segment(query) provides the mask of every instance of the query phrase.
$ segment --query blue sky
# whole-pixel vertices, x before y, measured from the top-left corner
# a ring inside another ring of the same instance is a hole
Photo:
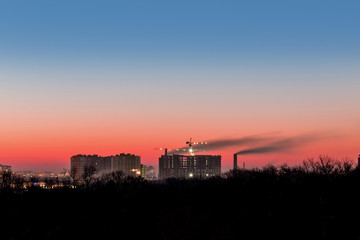
[[[360,21],[360,3],[356,1],[217,1],[202,1],[1,1],[0,6],[0,62],[3,67],[0,71],[5,76],[12,76],[13,81],[18,78],[21,83],[38,81],[42,83],[70,81],[73,85],[96,82],[101,78],[101,84],[117,82],[118,76],[126,77],[125,83],[136,81],[171,83],[177,84],[178,80],[202,84],[210,81],[219,82],[218,78],[234,84],[239,75],[245,76],[241,83],[255,80],[261,83],[308,82],[316,82],[333,81],[329,75],[358,75],[360,49],[360,32],[358,28]],[[305,74],[314,76],[295,79]],[[61,80],[50,76],[63,76]],[[354,78],[348,79],[353,84]]]
[[[0,143],[8,144],[8,152],[18,144],[7,139],[20,135],[27,129],[31,132],[27,136],[32,139],[31,134],[44,132],[37,137],[40,145],[49,138],[56,139],[51,133],[57,131],[81,134],[83,115],[93,132],[118,133],[131,138],[123,132],[140,130],[144,148],[153,149],[154,141],[149,141],[155,134],[164,141],[169,137],[169,128],[185,129],[172,135],[173,139],[182,139],[191,136],[208,139],[214,137],[230,136],[235,131],[242,134],[260,133],[269,131],[300,132],[304,130],[335,129],[348,133],[357,133],[346,147],[342,146],[334,155],[352,154],[356,151],[354,146],[360,132],[358,107],[360,82],[360,1],[311,0],[287,1],[250,0],[246,1],[185,0],[181,1],[80,1],[70,0],[53,1],[47,0],[15,1],[0,1],[0,110],[3,114]],[[110,123],[104,118],[92,119],[92,116],[106,116],[114,114]],[[67,153],[59,153],[59,159],[68,162]],[[156,157],[149,151],[143,155],[145,160]],[[187,114],[191,114],[194,124],[188,124]],[[133,120],[132,116],[141,116],[141,120]],[[10,158],[0,154],[0,160]],[[136,141],[124,146],[134,146]],[[105,132],[103,126],[110,127]]]
[[[331,57],[347,61],[358,60],[360,36],[358,29],[360,18],[359,13],[360,5],[359,1],[210,1],[205,1],[13,1],[1,2],[0,15],[0,28],[1,34],[0,45],[2,62],[7,60],[23,64],[27,62],[56,64],[88,63],[106,65],[116,62],[137,64],[169,64],[204,63],[213,65],[247,61],[273,62],[302,61],[331,61]]]

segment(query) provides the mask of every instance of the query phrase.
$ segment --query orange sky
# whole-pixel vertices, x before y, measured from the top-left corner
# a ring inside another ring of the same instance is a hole
[[[160,147],[172,148],[184,146],[190,136],[196,141],[201,141],[222,138],[234,138],[257,134],[269,133],[273,132],[284,137],[289,137],[311,132],[321,132],[314,128],[308,131],[308,121],[298,125],[298,129],[290,129],[286,122],[281,120],[276,124],[272,123],[272,116],[268,121],[250,120],[249,118],[230,113],[226,116],[208,116],[206,121],[202,119],[203,113],[196,113],[177,117],[165,115],[132,118],[128,116],[123,118],[115,116],[111,119],[97,115],[93,117],[89,114],[81,116],[61,116],[49,111],[42,115],[32,115],[25,118],[7,118],[7,127],[2,129],[0,143],[0,160],[2,164],[12,165],[14,170],[32,169],[47,170],[61,170],[70,166],[70,156],[77,154],[88,154],[111,155],[124,152],[140,155],[144,164],[157,166],[158,158],[164,152],[153,148]],[[347,157],[355,160],[360,152],[358,148],[359,137],[348,129],[338,130],[321,128],[322,132],[328,132],[332,137],[323,139],[298,148],[288,152],[239,156],[238,161],[240,166],[244,160],[247,167],[258,167],[270,163],[279,164],[283,163],[298,164],[309,157],[316,157],[321,154],[326,154],[340,159]],[[223,171],[228,170],[232,165],[232,153],[245,149],[243,147],[231,147],[208,152],[208,154],[222,154],[222,160]],[[267,128],[266,122],[274,127]],[[285,130],[281,130],[281,124]]]
[[[296,164],[309,157],[327,154],[338,158],[349,157],[355,160],[360,152],[360,102],[359,13],[355,4],[303,2],[299,4],[280,4],[234,1],[224,3],[220,1],[183,2],[160,4],[132,1],[115,1],[111,4],[71,2],[57,1],[22,4],[9,0],[1,8],[0,23],[0,164],[11,164],[14,170],[26,169],[59,170],[70,167],[70,157],[78,153],[109,155],[125,152],[140,155],[143,163],[157,166],[158,157],[162,154],[154,147],[180,147],[191,137],[195,140],[208,140],[222,138],[237,138],[250,135],[273,133],[288,137],[312,133],[330,134],[337,138],[323,139],[289,152],[246,156],[247,166],[261,166],[271,162]],[[232,152],[240,150],[235,148],[208,153],[223,155],[223,171],[232,166]],[[239,156],[239,163],[246,157]]]

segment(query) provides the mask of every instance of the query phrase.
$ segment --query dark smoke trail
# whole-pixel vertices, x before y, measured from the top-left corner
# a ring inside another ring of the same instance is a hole
[[[245,137],[233,139],[222,139],[203,141],[208,143],[206,144],[193,145],[194,152],[199,151],[206,150],[210,151],[229,147],[236,146],[245,146],[257,144],[260,144],[271,141],[278,138],[266,136],[247,136],[249,137]],[[186,147],[182,147],[177,149],[185,149],[186,152],[189,148],[187,145]],[[184,152],[184,150],[182,151],[172,151],[169,153],[175,153]]]
[[[323,138],[323,136],[319,135],[305,135],[301,136],[289,138],[288,138],[277,141],[264,146],[256,147],[240,151],[235,154],[241,155],[250,154],[261,154],[274,152],[278,152],[290,150],[294,148],[300,147],[309,143],[312,142],[316,141]]]

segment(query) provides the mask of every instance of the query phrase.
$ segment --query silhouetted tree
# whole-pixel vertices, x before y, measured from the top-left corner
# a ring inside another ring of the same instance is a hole
[[[276,167],[272,165],[267,165],[269,166],[265,166],[262,170],[262,172],[270,175],[275,175],[279,172],[278,171]]]
[[[19,191],[19,190],[23,190],[25,181],[24,178],[18,175],[14,175],[13,182],[14,188]]]
[[[54,179],[54,181],[57,187],[59,187],[61,185],[62,181],[57,175]]]
[[[215,177],[207,179],[170,179],[163,181],[145,181],[140,177],[129,177],[120,172],[104,174],[98,181],[94,181],[94,171],[84,171],[90,174],[89,184],[94,191],[59,189],[51,191],[34,188],[22,194],[0,194],[0,202],[3,207],[0,220],[0,239],[61,239],[76,236],[80,239],[117,239],[120,231],[124,236],[132,234],[133,238],[178,239],[328,239],[360,239],[360,234],[358,217],[360,213],[360,197],[357,191],[360,181],[360,170],[354,168],[351,160],[340,161],[323,157],[312,161],[306,160],[303,165],[291,167],[285,164],[277,167],[273,166],[250,170],[240,169],[226,173],[224,177]],[[30,216],[34,219],[26,224],[14,224],[19,218],[24,219]],[[66,212],[76,212],[76,218],[71,218]],[[42,222],[42,228],[38,227],[38,222]],[[148,219],[140,222],[139,217]]]
[[[32,176],[30,179],[29,184],[30,182],[30,186],[31,188],[35,188],[39,187],[38,182],[39,184],[39,178],[35,176]]]
[[[348,158],[347,158],[342,161],[338,161],[337,164],[338,165],[337,167],[340,175],[341,174],[346,175],[348,174],[354,169],[355,165],[353,161],[354,160],[352,160]]]
[[[78,178],[78,169],[76,168],[71,168],[70,174],[69,176],[69,180],[73,186],[77,186],[78,184],[79,179]]]
[[[121,183],[125,175],[124,174],[122,171],[114,171],[116,172],[107,173],[102,175],[101,180],[102,183],[112,183],[117,184]]]
[[[279,173],[282,175],[286,174],[285,175],[290,173],[292,169],[287,165],[289,164],[282,164],[279,168]]]
[[[54,179],[50,177],[49,179],[48,177],[44,179],[44,181],[48,189],[52,189],[54,184],[55,184],[55,180]]]
[[[94,175],[95,175],[97,171],[96,167],[95,167],[91,165],[87,165],[89,166],[85,166],[84,169],[82,176],[82,179],[85,184],[86,188],[89,188],[90,185],[94,179]]]
[[[313,158],[306,160],[303,161],[303,166],[304,170],[308,173],[313,173],[321,175],[329,175],[333,174],[337,175],[342,174],[348,174],[353,168],[354,164],[352,160],[348,159],[346,159],[342,161],[337,160],[328,156],[329,155],[320,155],[318,161],[315,161]]]
[[[72,183],[70,176],[66,176],[64,177],[58,180],[60,180],[60,183],[62,183],[64,187],[68,187],[73,184]]]
[[[11,171],[2,171],[1,175],[2,175],[1,183],[0,184],[2,185],[0,185],[2,189],[10,189],[12,183],[14,182],[15,176]]]

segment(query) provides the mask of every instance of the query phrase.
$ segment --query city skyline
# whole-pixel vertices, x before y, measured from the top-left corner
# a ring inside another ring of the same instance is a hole
[[[283,138],[316,133],[332,136],[286,151],[238,156],[239,166],[244,160],[249,168],[269,164],[300,164],[302,160],[325,154],[338,159],[351,158],[355,163],[360,151],[360,114],[358,110],[360,82],[360,34],[358,30],[360,2],[352,1],[305,1],[300,2],[276,1],[229,1],[222,3],[215,1],[136,1],[105,1],[51,2],[47,1],[2,3],[0,10],[0,109],[1,113],[0,142],[0,164],[11,165],[14,170],[56,170],[69,169],[71,155],[83,154],[115,155],[123,152],[138,155],[144,164],[156,166],[163,151],[153,149],[182,147],[191,136],[195,141],[209,141],[219,139],[233,139],[250,136],[275,133]],[[222,171],[232,169],[233,153],[246,149],[236,146],[205,152],[205,154],[222,155]]]

